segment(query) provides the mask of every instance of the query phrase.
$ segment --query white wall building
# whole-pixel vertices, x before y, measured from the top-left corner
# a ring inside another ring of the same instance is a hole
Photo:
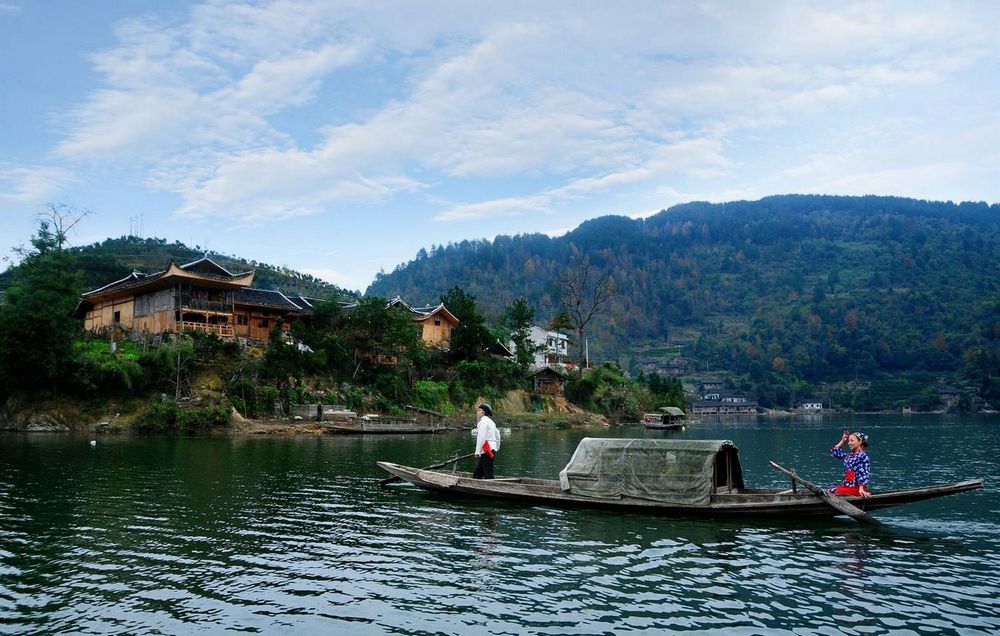
[[[559,332],[548,330],[538,326],[532,326],[529,332],[529,339],[535,346],[540,348],[535,355],[533,366],[538,367],[554,364],[563,364],[568,360],[569,337]],[[516,352],[516,344],[511,342],[510,350]]]

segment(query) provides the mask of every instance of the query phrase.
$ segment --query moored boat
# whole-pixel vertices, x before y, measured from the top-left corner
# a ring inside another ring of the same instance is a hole
[[[642,418],[643,426],[648,429],[667,430],[682,430],[685,426],[683,420],[685,416],[684,412],[680,409],[676,407],[663,407],[660,411],[652,413],[645,413]]]
[[[428,470],[380,461],[379,466],[396,477],[427,490],[483,498],[517,500],[537,504],[618,509],[681,516],[802,518],[829,517],[842,514],[821,497],[795,485],[788,489],[752,489],[744,486],[738,450],[729,440],[667,440],[584,438],[558,479],[540,479],[525,477],[498,477],[492,480],[473,480],[471,473]],[[983,488],[983,480],[974,480],[873,493],[871,498],[847,497],[842,498],[864,511],[877,510]]]
[[[451,430],[449,426],[441,422],[420,422],[415,418],[403,418],[368,415],[355,419],[323,422],[324,426],[331,432],[344,433],[386,434],[397,433],[434,433]]]

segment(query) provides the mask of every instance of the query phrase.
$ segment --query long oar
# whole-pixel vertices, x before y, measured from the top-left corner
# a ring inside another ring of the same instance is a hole
[[[793,470],[788,470],[774,462],[770,461],[771,466],[795,480],[799,481],[815,494],[819,496],[824,502],[840,512],[847,515],[861,523],[875,526],[880,525],[879,521],[867,513],[843,499],[832,495],[827,491],[817,486],[802,478]]]
[[[442,467],[448,464],[452,463],[475,456],[475,452],[449,459],[445,461],[421,468],[421,470],[427,470]],[[401,481],[401,478],[397,476],[393,476],[388,478],[380,480],[378,483],[381,487],[396,481]]]

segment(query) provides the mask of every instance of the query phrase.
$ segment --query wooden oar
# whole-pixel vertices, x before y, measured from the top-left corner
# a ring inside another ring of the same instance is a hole
[[[826,503],[840,512],[847,515],[861,523],[875,526],[880,525],[879,521],[867,513],[840,497],[835,496],[823,489],[798,476],[794,470],[789,470],[770,460],[770,465],[774,468],[806,486],[810,491],[817,495]]]
[[[427,470],[435,468],[439,468],[451,463],[452,463],[475,456],[475,453],[473,452],[438,463],[423,468],[420,470]],[[401,478],[397,476],[393,476],[388,478],[380,480],[378,483],[381,487],[396,481],[401,481]]]

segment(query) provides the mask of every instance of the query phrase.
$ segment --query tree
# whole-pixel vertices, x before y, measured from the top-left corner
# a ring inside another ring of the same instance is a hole
[[[400,305],[389,306],[386,300],[380,297],[365,297],[344,315],[344,324],[346,349],[351,352],[355,368],[351,378],[357,377],[361,371],[372,371],[384,366],[392,366],[398,369],[403,366],[407,366],[416,358],[422,356],[424,350],[418,325],[413,321],[410,312]]]
[[[57,391],[72,371],[73,341],[81,327],[72,314],[79,297],[81,276],[77,271],[74,256],[64,248],[67,232],[87,214],[74,212],[63,206],[50,205],[40,219],[38,231],[31,239],[32,250],[15,250],[22,259],[7,290],[3,304],[0,308],[0,391],[43,389]]]
[[[549,330],[558,332],[571,331],[573,330],[573,324],[564,308],[560,310],[549,322],[547,326]]]
[[[443,304],[461,323],[452,331],[450,348],[453,361],[473,361],[483,359],[488,356],[488,351],[496,339],[485,325],[485,319],[478,308],[476,297],[466,292],[457,285],[440,297]]]
[[[524,374],[534,361],[535,355],[543,348],[532,341],[530,336],[535,317],[535,309],[529,305],[527,300],[523,297],[515,300],[505,310],[503,321],[509,332],[510,338],[515,347],[515,362]]]
[[[586,330],[588,326],[612,297],[614,293],[614,286],[609,272],[597,268],[587,256],[573,257],[570,265],[565,269],[559,280],[562,293],[562,306],[569,318],[576,335],[577,358],[581,369],[586,363],[584,351]]]

